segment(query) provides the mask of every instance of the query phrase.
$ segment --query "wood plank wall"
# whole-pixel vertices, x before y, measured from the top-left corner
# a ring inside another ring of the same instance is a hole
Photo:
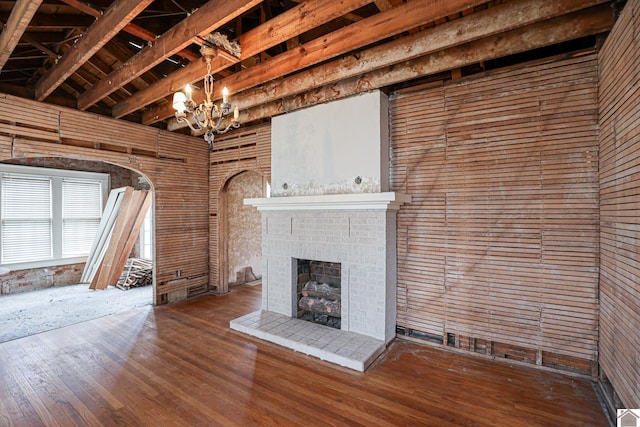
[[[0,94],[0,159],[24,157],[60,157],[104,161],[140,172],[150,180],[154,188],[155,242],[155,302],[160,303],[183,299],[190,295],[206,292],[209,286],[208,261],[208,164],[207,145],[200,139],[87,113]]]
[[[226,237],[225,228],[226,221],[225,214],[225,192],[227,182],[234,176],[245,171],[254,171],[259,173],[270,183],[271,161],[271,128],[270,123],[249,128],[242,128],[216,138],[214,142],[214,150],[210,155],[210,171],[209,187],[210,195],[209,218],[210,237],[209,242],[210,266],[210,273],[212,289],[220,294],[228,291],[228,279],[225,275],[226,256],[225,241]]]
[[[600,227],[601,265],[600,288],[600,366],[626,408],[640,408],[640,38],[640,1],[630,1],[626,5],[615,26],[602,47],[599,58],[600,158]]]
[[[598,168],[596,56],[592,55],[518,67],[393,96],[391,101],[392,189],[412,195],[412,203],[402,206],[398,215],[398,323],[408,335],[414,333],[462,349],[552,367],[577,370],[592,376],[597,353],[598,321]]]

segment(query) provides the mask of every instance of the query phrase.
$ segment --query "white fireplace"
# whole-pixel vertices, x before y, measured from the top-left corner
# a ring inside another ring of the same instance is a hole
[[[256,206],[262,215],[262,314],[271,313],[289,319],[295,319],[299,310],[297,292],[298,274],[297,259],[318,260],[341,265],[341,332],[351,334],[343,342],[373,340],[372,348],[378,345],[377,350],[367,357],[378,354],[395,336],[396,307],[396,213],[401,204],[410,202],[409,196],[388,191],[389,158],[388,147],[388,100],[382,92],[376,91],[347,99],[310,108],[274,118],[272,124],[272,198],[245,199],[245,204]],[[247,332],[237,321],[232,327]],[[254,315],[253,324],[264,323]],[[292,334],[303,341],[309,341],[299,334]],[[358,354],[358,349],[352,348],[352,353]]]
[[[298,310],[296,294],[297,274],[297,259],[321,260],[341,264],[341,329],[358,333],[388,342],[395,336],[396,292],[396,212],[401,203],[409,201],[407,196],[387,192],[372,193],[248,199],[244,202],[258,207],[262,214],[263,275],[262,292],[262,309],[295,317]]]

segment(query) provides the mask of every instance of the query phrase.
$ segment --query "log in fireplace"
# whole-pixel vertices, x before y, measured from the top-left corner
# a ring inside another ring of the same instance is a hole
[[[341,263],[301,259],[297,259],[297,297],[298,305],[297,318],[329,326],[337,329],[341,329]]]

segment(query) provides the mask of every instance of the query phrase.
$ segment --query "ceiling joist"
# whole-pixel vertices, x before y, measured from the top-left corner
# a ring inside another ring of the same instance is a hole
[[[153,42],[158,36],[153,32],[133,23],[128,23],[122,30],[142,40],[149,42]],[[98,18],[102,16],[102,12],[79,0],[60,0],[64,3],[93,17]],[[177,52],[177,54],[191,61],[198,59],[198,55],[186,49]]]
[[[349,2],[337,2],[330,0],[309,0],[275,17],[271,20],[241,35],[239,41],[242,51],[241,57],[238,61],[244,60],[298,35],[339,17],[371,2],[371,0],[357,0]],[[117,118],[122,117],[144,107],[149,104],[168,95],[189,83],[203,78],[206,73],[206,67],[203,61],[196,61],[173,73],[163,80],[151,86],[147,90],[139,92],[131,98],[114,107],[113,116]],[[226,66],[232,65],[230,61]]]
[[[13,52],[19,41],[39,7],[43,0],[17,0],[7,21],[0,35],[0,71],[4,66]]]
[[[153,0],[116,0],[96,22],[89,27],[87,31],[60,60],[51,67],[47,72],[36,84],[35,89],[36,99],[42,101],[79,68],[126,25],[150,4]]]
[[[234,101],[241,105],[254,105],[241,113],[240,119],[243,123],[268,118],[303,108],[358,94],[359,93],[471,65],[490,60],[520,53],[608,31],[612,28],[614,22],[612,9],[607,5],[601,5],[495,35],[458,46],[448,48],[420,57],[337,81],[325,81],[320,77],[322,73],[314,73],[312,69],[301,73],[295,85],[304,84],[308,89],[295,94],[287,92],[281,80],[278,90],[274,90],[269,98],[265,100],[262,94],[252,91],[241,94]],[[169,122],[168,130],[176,130],[184,126],[173,119]]]
[[[222,88],[226,86],[233,94],[327,60],[416,27],[484,2],[484,0],[453,0],[435,3],[430,0],[414,0],[357,22],[301,45],[279,55],[266,62],[258,64],[253,67],[241,71],[221,80],[214,82],[213,89],[214,93],[221,93]],[[143,113],[143,122],[148,125],[150,120],[163,120],[172,116],[174,112],[169,104]],[[194,98],[197,104],[204,99]]]
[[[145,47],[135,56],[121,67],[83,93],[78,99],[78,108],[84,110],[117,89],[172,55],[192,44],[195,37],[207,35],[211,32],[260,3],[260,0],[238,0],[216,1],[212,0],[158,38],[152,46]]]
[[[163,121],[173,131],[184,127],[175,123],[171,95],[189,83],[194,84],[193,100],[198,103],[206,98],[200,87],[207,67],[197,50],[204,37],[215,30],[240,43],[242,50],[239,58],[220,48],[212,66],[214,99],[225,85],[231,90],[233,103],[240,108],[242,124],[248,125],[285,112],[376,88],[391,88],[415,78],[424,81],[448,78],[450,69],[457,68],[459,77],[483,69],[486,60],[556,43],[553,48],[534,51],[530,60],[598,45],[594,34],[608,32],[611,6],[618,4],[617,0],[387,0],[295,0],[281,1],[237,0],[190,0],[161,2],[122,0],[49,0],[35,1],[17,0],[0,5],[0,23],[7,23],[0,36],[0,87],[12,94],[88,110],[154,126]],[[564,32],[549,26],[554,21]]]

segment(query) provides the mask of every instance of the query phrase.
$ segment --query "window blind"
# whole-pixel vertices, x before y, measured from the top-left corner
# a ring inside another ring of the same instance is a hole
[[[102,191],[101,182],[65,179],[62,182],[62,257],[87,256],[100,224],[102,208]]]
[[[51,180],[46,177],[33,177],[5,175],[2,178],[1,195],[2,193],[1,212],[2,263],[23,262],[52,259],[52,220],[51,197]]]

